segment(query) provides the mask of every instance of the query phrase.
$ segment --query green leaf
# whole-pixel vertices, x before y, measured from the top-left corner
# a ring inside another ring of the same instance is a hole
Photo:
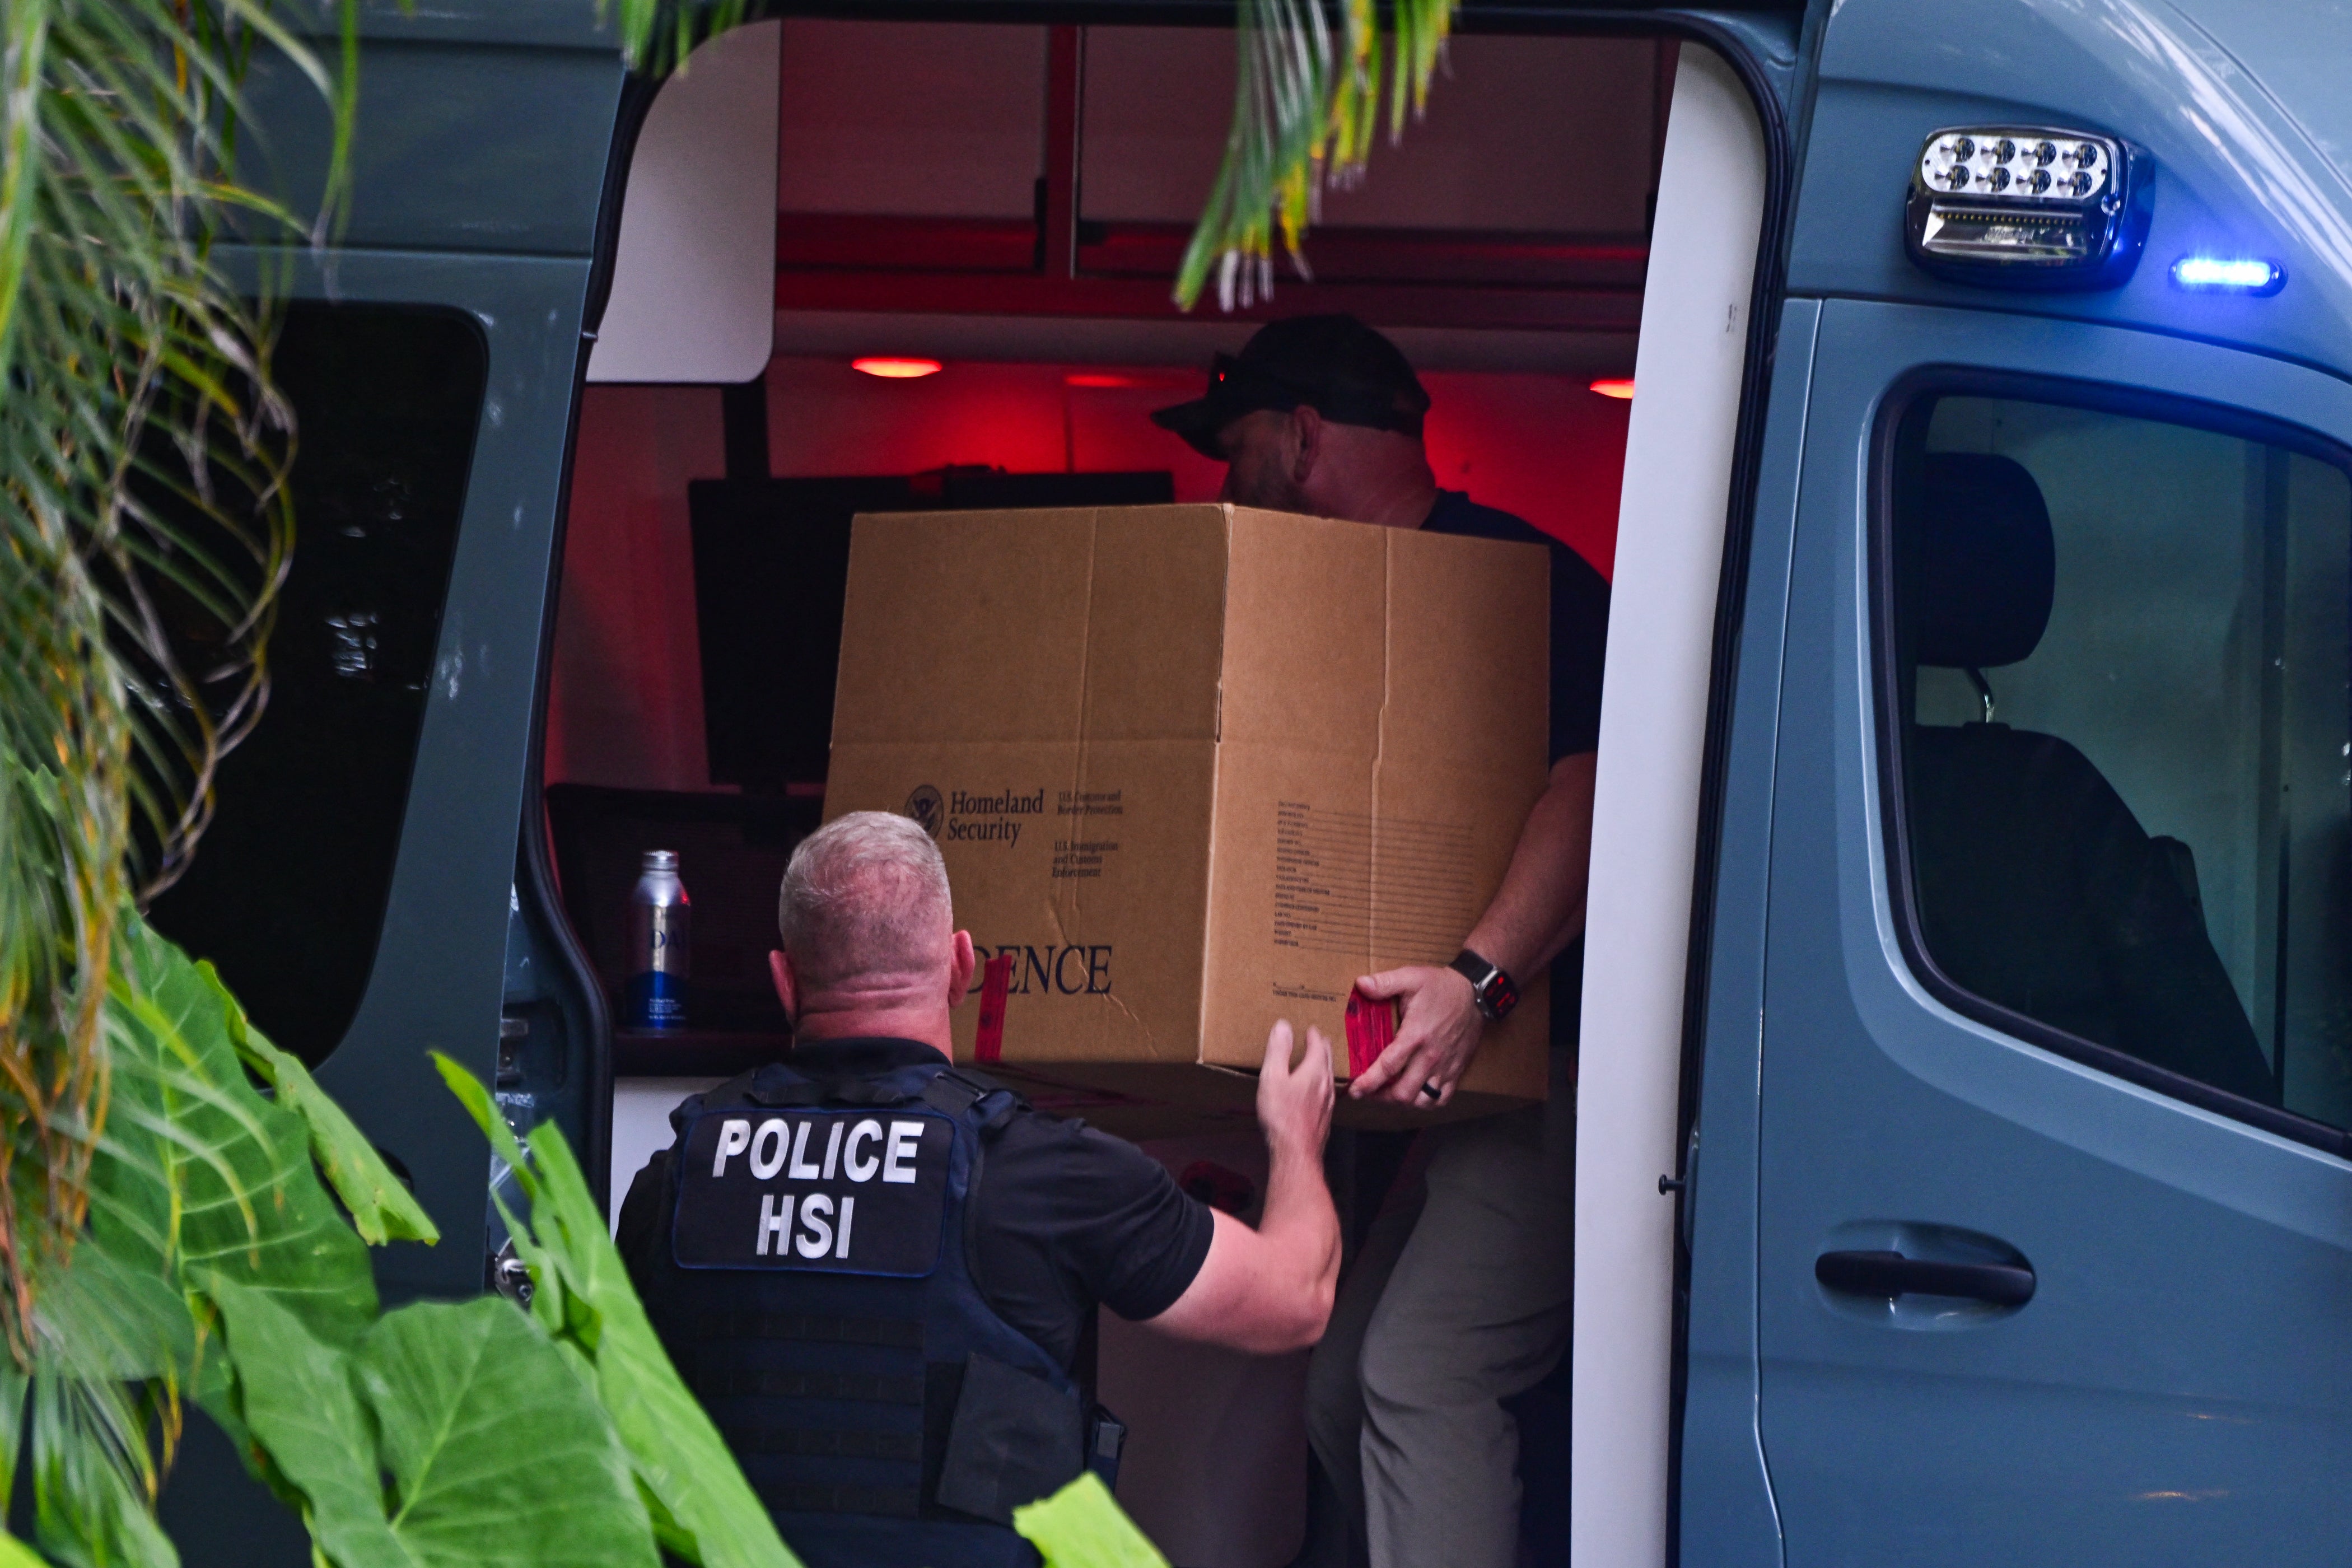
[[[0,1568],[49,1568],[44,1560],[31,1549],[4,1531],[0,1531]]]
[[[307,1504],[308,1524],[318,1545],[339,1568],[416,1568],[417,1563],[386,1521],[373,1426],[353,1385],[350,1352],[320,1341],[268,1295],[213,1274],[203,1284],[220,1309],[226,1328],[228,1354],[236,1374],[246,1432]]]
[[[1189,310],[1213,275],[1223,309],[1260,301],[1273,290],[1272,250],[1277,234],[1302,277],[1309,275],[1301,250],[1321,183],[1341,189],[1363,179],[1383,95],[1388,104],[1391,142],[1401,139],[1408,111],[1420,115],[1452,25],[1456,0],[1397,0],[1380,7],[1369,0],[1238,0],[1235,9],[1236,71],[1232,116],[1223,159],[1181,264],[1173,296],[1180,308]],[[1384,12],[1393,35],[1385,45],[1379,27]]]
[[[299,1059],[282,1050],[254,1027],[209,961],[196,963],[196,975],[215,994],[223,1009],[230,1041],[240,1059],[277,1090],[277,1103],[300,1118],[308,1131],[313,1158],[344,1205],[362,1240],[373,1246],[394,1240],[438,1241],[438,1229],[341,1108],[319,1087]]]
[[[341,1217],[311,1166],[308,1131],[299,1117],[254,1092],[232,1045],[221,993],[180,950],[127,914],[108,1007],[114,1087],[107,1128],[91,1171],[92,1229],[116,1255],[180,1286],[208,1270],[270,1292],[314,1333],[334,1343],[352,1344],[374,1316],[376,1298],[365,1246]]]
[[[121,1384],[65,1378],[37,1371],[33,1390],[33,1472],[37,1536],[46,1555],[69,1568],[177,1568],[177,1555],[151,1512],[157,1474],[145,1447],[145,1412]]]
[[[4,94],[11,108],[5,119],[5,149],[0,154],[0,377],[6,374],[16,309],[36,226],[42,159],[35,155],[42,99],[37,88],[42,79],[52,6],[47,0],[14,0],[0,23],[5,44],[0,52],[9,69]]]
[[[10,1354],[0,1353],[0,1521],[9,1516],[24,1426],[24,1408],[30,1380]],[[5,1552],[0,1552],[0,1568],[8,1568]],[[0,1531],[0,1542],[6,1540],[5,1531]]]
[[[377,1420],[383,1460],[394,1478],[396,1500],[390,1525],[417,1563],[439,1568],[656,1568],[649,1521],[630,1476],[628,1458],[594,1397],[530,1318],[501,1299],[490,1296],[462,1304],[415,1303],[388,1315],[369,1333],[357,1353],[357,1377]]]
[[[1013,1528],[1039,1549],[1046,1568],[1170,1568],[1166,1558],[1126,1516],[1097,1476],[1088,1470],[1050,1497],[1013,1510]]]
[[[522,1242],[526,1227],[515,1226],[519,1252],[530,1261],[540,1290],[561,1288],[565,1336],[579,1344],[593,1364],[597,1389],[652,1504],[667,1547],[709,1568],[798,1568],[798,1561],[777,1536],[772,1521],[705,1412],[679,1379],[638,1300],[603,1215],[559,1130],[549,1124],[532,1130],[526,1154],[486,1090],[463,1067],[436,1052],[436,1066],[499,1152],[511,1163],[532,1205],[527,1228],[535,1255]]]

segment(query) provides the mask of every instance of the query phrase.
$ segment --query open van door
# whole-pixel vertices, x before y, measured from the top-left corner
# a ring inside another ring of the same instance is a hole
[[[301,531],[269,646],[273,696],[253,734],[222,763],[218,814],[187,876],[155,904],[157,928],[217,965],[261,1029],[310,1062],[441,1227],[439,1246],[394,1245],[375,1255],[379,1287],[390,1300],[478,1293],[497,1247],[489,1150],[425,1057],[437,1048],[496,1087],[518,1122],[557,1121],[600,1173],[601,1004],[546,893],[537,813],[525,810],[580,370],[600,310],[616,207],[605,187],[614,143],[643,103],[592,0],[492,2],[432,10],[370,9],[361,21],[360,97],[350,216],[331,249],[268,258],[226,249],[231,268],[285,267],[289,307],[274,363],[302,433],[292,483]],[[193,1563],[310,1562],[305,1531],[251,1479],[216,1426],[195,1419],[160,1504],[165,1525]],[[266,52],[247,82],[247,178],[302,211],[314,211],[331,130],[314,90]],[[333,28],[332,15],[311,8],[289,25]]]
[[[2345,228],[2345,184],[2295,114],[2341,115],[2240,62],[2343,56],[2342,23],[2243,17],[2200,23],[2175,11],[1998,5],[1958,17],[1894,0],[1853,0],[1827,21],[1798,207],[1729,759],[1699,1160],[1681,1527],[1684,1561],[1914,1563],[2332,1562],[2352,1521],[2352,968],[2345,964],[2352,679],[2352,391],[2345,378],[2342,259],[2313,245]],[[1981,174],[2007,145],[2145,181],[2147,230],[2135,270],[2075,291],[2026,289],[1998,258],[1933,278],[1906,253],[1906,192],[1958,138]]]

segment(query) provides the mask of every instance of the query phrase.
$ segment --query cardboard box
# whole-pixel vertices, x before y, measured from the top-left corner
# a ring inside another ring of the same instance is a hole
[[[925,822],[941,843],[961,924],[987,956],[1015,955],[999,1058],[982,1065],[1040,1088],[1040,1101],[1137,1135],[1248,1121],[1266,1032],[1277,1017],[1323,1030],[1347,1076],[1343,1008],[1357,975],[1407,963],[1445,963],[1490,900],[1547,773],[1549,555],[1541,548],[1211,505],[862,516],[855,522],[825,811],[899,810]],[[1544,1097],[1549,1000],[1542,976],[1528,976],[1525,1003],[1486,1038],[1448,1111],[1475,1116]],[[957,1014],[959,1058],[972,1060],[977,999]],[[1421,1116],[1355,1109],[1359,1122]]]

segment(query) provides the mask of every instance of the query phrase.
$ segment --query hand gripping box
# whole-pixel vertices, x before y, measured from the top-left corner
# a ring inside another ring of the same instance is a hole
[[[1323,1030],[1346,1077],[1344,1008],[1356,976],[1402,963],[1446,963],[1492,898],[1547,772],[1549,555],[1538,547],[1211,505],[860,516],[854,528],[825,812],[902,811],[933,831],[950,873],[957,918],[987,958],[1009,956],[1000,1047],[976,1034],[980,984],[957,1016],[958,1057],[1027,1083],[1039,1101],[1139,1135],[1247,1121],[1267,1029],[1279,1017]],[[1545,1095],[1549,1000],[1542,975],[1525,975],[1525,1002],[1486,1037],[1448,1112],[1475,1116]],[[1347,1107],[1342,1119],[1371,1122],[1420,1114]]]

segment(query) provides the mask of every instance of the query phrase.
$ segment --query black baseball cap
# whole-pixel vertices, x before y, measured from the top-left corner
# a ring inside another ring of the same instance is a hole
[[[1291,317],[1269,323],[1255,333],[1237,356],[1220,353],[1213,358],[1204,397],[1156,411],[1150,418],[1205,456],[1223,460],[1217,435],[1235,419],[1250,412],[1312,406],[1327,420],[1420,436],[1430,399],[1402,353],[1384,336],[1347,313]]]

